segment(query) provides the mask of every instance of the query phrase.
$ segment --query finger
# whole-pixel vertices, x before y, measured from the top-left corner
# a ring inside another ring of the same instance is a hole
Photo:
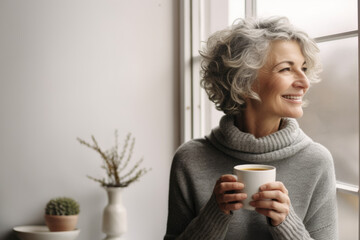
[[[244,188],[244,184],[237,182],[221,182],[216,185],[214,191],[217,194],[223,194],[227,192],[234,192],[242,190]]]
[[[277,201],[269,200],[263,200],[259,201],[252,201],[251,200],[250,205],[256,208],[263,209],[272,210],[278,213],[283,213],[287,215],[289,212],[289,206],[286,204],[281,203]]]
[[[247,198],[247,194],[245,193],[237,193],[235,194],[227,194],[219,195],[219,201],[217,202],[224,203],[233,203],[241,201]]]
[[[223,182],[219,184],[215,187],[215,193],[218,194],[232,193],[234,192],[241,191],[244,187],[245,186],[241,183],[237,182]]]
[[[284,193],[283,192],[279,190],[274,190],[276,191],[267,191],[259,192],[253,195],[252,198],[253,200],[270,199],[274,199],[282,203],[290,203],[290,201],[289,196]]]
[[[287,215],[283,213],[279,213],[275,211],[269,209],[265,209],[258,208],[254,209],[259,213],[265,216],[270,218],[271,219],[271,223],[273,226],[277,226],[282,223],[285,219]]]
[[[219,179],[220,182],[237,182],[237,179],[234,175],[228,174],[224,175],[222,175]]]
[[[274,182],[272,182],[265,184],[261,186],[260,187],[260,191],[277,190],[279,190],[286,194],[288,194],[288,191],[282,182],[278,181]]]

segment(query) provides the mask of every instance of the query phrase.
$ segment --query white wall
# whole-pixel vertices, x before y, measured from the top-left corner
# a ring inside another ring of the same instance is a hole
[[[144,167],[152,167],[152,171],[124,191],[124,203],[127,208],[129,228],[126,239],[161,239],[165,231],[167,212],[168,177],[172,156],[179,143],[178,45],[178,1],[157,0],[0,0],[0,192],[0,239],[15,239],[11,228],[21,225],[44,224],[43,216],[45,203],[52,197],[68,196],[80,201],[81,211],[78,226],[81,230],[79,240],[103,239],[104,235],[101,231],[101,214],[107,200],[105,192],[98,184],[86,178],[86,175],[102,176],[101,159],[95,152],[79,144],[76,137],[87,139],[93,134],[104,148],[112,147],[114,130],[119,129],[120,143],[130,130],[136,138],[134,161],[144,157]]]

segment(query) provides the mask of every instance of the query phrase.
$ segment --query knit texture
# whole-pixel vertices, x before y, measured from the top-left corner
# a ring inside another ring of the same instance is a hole
[[[170,175],[169,208],[167,230],[164,239],[231,239],[260,239],[264,240],[271,239],[286,240],[307,239],[328,240],[337,239],[337,231],[336,184],[333,163],[331,155],[327,149],[321,145],[312,141],[299,127],[295,119],[283,119],[280,130],[270,135],[260,138],[256,138],[250,134],[242,132],[234,125],[234,120],[232,116],[225,116],[221,119],[219,127],[212,130],[211,134],[204,139],[192,140],[180,146],[174,157]],[[218,207],[215,198],[212,193],[217,179],[223,174],[232,174],[234,165],[249,163],[269,164],[277,167],[277,181],[282,181],[288,190],[291,203],[290,212],[285,221],[278,226],[274,227],[268,224],[266,217],[254,211],[241,209],[229,215],[224,214]]]

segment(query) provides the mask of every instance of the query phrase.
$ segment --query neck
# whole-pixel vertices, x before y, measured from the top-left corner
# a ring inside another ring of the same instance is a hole
[[[279,129],[281,122],[281,118],[268,118],[261,116],[257,116],[256,114],[252,114],[246,110],[236,116],[235,125],[243,132],[249,133],[253,135],[257,138],[260,138],[271,134],[279,130]]]

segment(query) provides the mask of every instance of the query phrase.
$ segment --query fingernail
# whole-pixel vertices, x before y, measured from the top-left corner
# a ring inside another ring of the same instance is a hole
[[[262,191],[266,189],[266,185],[264,185],[260,187],[260,191],[261,189]]]
[[[259,195],[259,193],[258,195],[257,193],[252,196],[252,197],[254,200],[258,199]]]
[[[252,201],[248,203],[252,206],[256,205],[255,204],[255,203],[256,202]]]

